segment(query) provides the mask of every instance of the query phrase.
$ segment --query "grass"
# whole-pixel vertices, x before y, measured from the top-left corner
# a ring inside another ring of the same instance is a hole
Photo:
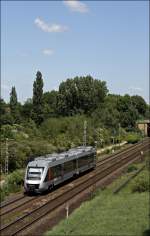
[[[149,193],[147,192],[138,193],[138,192],[132,193],[132,187],[139,178],[144,175],[147,179],[148,175],[148,170],[144,170],[134,179],[118,194],[112,194],[113,190],[116,186],[115,182],[120,183],[118,179],[106,189],[102,191],[103,190],[98,190],[95,197],[91,200],[85,202],[69,216],[68,220],[63,220],[56,226],[50,231],[45,234],[46,236],[55,235],[97,235],[101,236],[109,235],[113,236],[117,235],[119,236],[124,235],[128,236],[135,235],[140,236],[148,234],[149,226]],[[122,181],[121,177],[120,181]]]

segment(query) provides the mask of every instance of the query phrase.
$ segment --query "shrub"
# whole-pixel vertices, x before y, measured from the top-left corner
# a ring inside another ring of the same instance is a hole
[[[3,201],[5,197],[6,196],[10,194],[11,193],[17,192],[20,191],[22,186],[23,186],[24,178],[24,171],[20,171],[18,170],[16,171],[15,171],[8,175],[8,178],[7,176],[6,181],[2,187],[0,187],[0,201]]]
[[[150,187],[150,185],[148,175],[148,171],[143,171],[143,173],[135,179],[131,187],[132,192],[137,192],[141,193],[142,192],[149,191]]]
[[[130,165],[127,170],[128,173],[134,171],[138,169],[135,165]]]
[[[22,171],[17,170],[15,171],[9,175],[7,179],[8,185],[17,185],[21,186],[23,184],[24,172]]]
[[[133,144],[138,142],[139,140],[140,142],[140,138],[141,139],[139,134],[134,133],[130,133],[126,136],[125,140],[129,143]]]

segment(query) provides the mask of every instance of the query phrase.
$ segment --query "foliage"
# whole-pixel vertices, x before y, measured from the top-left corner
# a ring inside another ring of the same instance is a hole
[[[17,99],[17,95],[15,87],[12,87],[12,89],[10,95],[10,107],[12,114],[15,114],[16,113],[17,103],[18,103]]]
[[[8,176],[7,180],[7,184],[11,186],[15,186],[13,185],[19,186],[23,185],[24,173],[25,172],[17,170],[15,171]]]
[[[56,116],[57,110],[57,100],[58,92],[53,90],[49,92],[45,92],[43,95],[43,107],[44,119],[48,119],[47,118]]]
[[[36,79],[33,84],[33,115],[32,113],[33,119],[37,125],[40,125],[42,123],[43,119],[43,108],[42,110],[43,102],[43,82],[42,75],[40,71],[38,71],[36,75]]]
[[[128,133],[125,139],[128,143],[132,143],[133,144],[138,142],[138,140],[139,142],[141,138],[139,134],[135,133]]]
[[[96,109],[99,104],[103,102],[106,95],[108,91],[106,86],[106,82],[94,79],[89,75],[88,76],[82,77],[76,77],[73,79],[68,79],[60,84],[59,88],[57,104],[59,114],[64,116],[69,115],[73,115],[78,113],[83,114],[81,113],[89,114],[95,109]]]
[[[13,123],[20,123],[20,111],[19,113],[20,104],[18,103],[16,90],[15,87],[16,86],[12,87],[10,95],[10,108],[11,114],[13,118]]]
[[[132,130],[133,127],[135,127],[136,121],[138,118],[138,112],[135,106],[133,105],[131,97],[127,94],[124,96],[120,96],[117,102],[117,107],[119,108],[117,108],[119,112],[119,120],[121,124],[121,126],[128,129],[128,130]]]
[[[130,165],[127,170],[128,174],[129,173],[138,169],[136,166],[137,165]]]
[[[139,113],[140,115],[144,116],[146,112],[147,106],[146,102],[145,101],[141,96],[137,95],[131,97],[132,103]]]
[[[11,193],[17,192],[20,191],[22,186],[23,186],[24,176],[24,171],[20,171],[18,170],[16,171],[15,171],[8,175],[8,176],[5,180],[5,181],[4,185],[0,188],[0,200],[3,201],[5,197]]]
[[[137,176],[136,180],[134,180],[131,187],[133,193],[134,192],[141,192],[139,193],[143,192],[148,191],[150,190],[150,185],[148,173],[148,170],[143,171],[139,176]]]
[[[72,78],[60,83],[59,91],[54,91],[54,90],[43,93],[43,80],[41,72],[38,70],[33,86],[33,97],[27,99],[25,103],[21,104],[18,102],[16,88],[12,87],[10,95],[10,103],[6,103],[3,99],[0,99],[0,118],[1,128],[0,132],[2,144],[1,161],[2,169],[4,169],[5,149],[6,146],[5,141],[8,137],[9,149],[9,170],[12,171],[17,168],[21,168],[25,166],[30,157],[34,157],[37,155],[43,155],[55,151],[59,152],[75,146],[81,145],[83,142],[83,125],[85,119],[87,122],[87,145],[95,145],[95,141],[97,141],[97,146],[102,148],[113,143],[118,143],[122,140],[126,140],[130,143],[135,143],[140,139],[140,135],[134,134],[136,131],[136,123],[137,119],[147,117],[149,116],[149,107],[141,96],[134,95],[136,96],[108,94],[108,90],[105,81],[98,80],[89,75]]]
[[[33,103],[32,99],[27,99],[27,100],[22,106],[21,110],[21,114],[24,120],[27,120],[31,119],[33,107]]]

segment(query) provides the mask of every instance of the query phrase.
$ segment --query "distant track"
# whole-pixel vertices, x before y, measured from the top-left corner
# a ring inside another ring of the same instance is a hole
[[[72,180],[72,184],[67,184],[59,189],[49,194],[42,198],[43,201],[40,202],[40,199],[37,198],[37,207],[31,207],[28,212],[24,214],[10,223],[6,225],[2,225],[0,231],[2,235],[7,235],[12,236],[23,232],[34,223],[68,201],[69,201],[75,196],[79,194],[94,184],[107,177],[116,171],[130,163],[141,157],[141,150],[145,153],[149,151],[150,147],[149,138],[143,142],[135,145],[134,146],[120,152],[112,155],[105,159],[98,161],[96,170],[93,171],[73,181]]]
[[[10,202],[5,205],[2,206],[0,210],[0,217],[1,217],[17,209],[25,204],[26,204],[32,201],[36,198],[37,198],[37,196],[35,197],[23,196],[17,199],[14,199],[16,200]]]

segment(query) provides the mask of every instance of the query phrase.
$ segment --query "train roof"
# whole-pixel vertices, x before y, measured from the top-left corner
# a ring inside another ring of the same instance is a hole
[[[53,166],[64,163],[65,162],[76,159],[80,158],[81,156],[85,156],[91,153],[95,153],[96,151],[96,149],[94,147],[90,146],[78,146],[80,147],[73,148],[68,150],[68,151],[60,153],[46,154],[48,155],[38,157],[34,159],[35,160],[30,162],[29,161],[28,166],[33,167],[43,167],[48,165],[49,166]]]

